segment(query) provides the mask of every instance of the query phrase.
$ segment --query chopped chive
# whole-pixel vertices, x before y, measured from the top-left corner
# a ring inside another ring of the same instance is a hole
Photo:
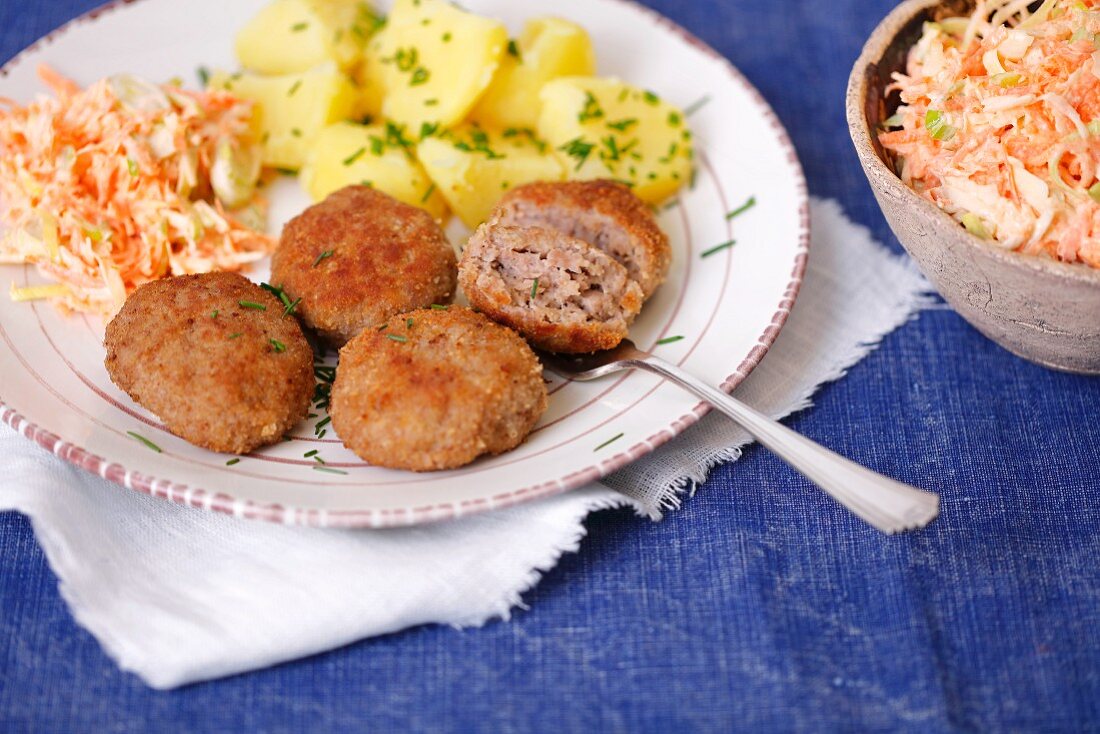
[[[231,466],[235,465],[240,462],[240,458],[238,457],[234,457],[226,462],[226,466]]]
[[[426,106],[435,106],[439,104],[438,98],[432,98],[424,100],[423,104]]]
[[[297,170],[288,168],[276,167],[275,169],[279,174],[292,176],[296,176],[298,172]]]
[[[681,124],[682,120],[681,115],[677,112],[673,111],[669,113],[668,120],[669,126],[677,127]]]
[[[243,308],[255,310],[259,310],[266,311],[267,309],[266,305],[254,302],[253,301],[239,300],[238,305]]]
[[[298,91],[303,81],[299,79],[295,81],[293,85],[289,88],[288,92],[288,96],[292,96]]]
[[[709,95],[706,95],[695,102],[685,109],[684,112],[685,116],[690,116],[706,105],[711,99]]]
[[[388,323],[385,323],[377,327],[377,331],[383,331],[388,328]]]
[[[410,317],[406,319],[406,326],[409,330],[410,329],[414,326],[414,319]]]
[[[757,202],[755,196],[751,196],[744,204],[726,214],[726,220],[732,220],[755,206]]]
[[[672,336],[661,339],[656,342],[657,345],[664,345],[677,342],[682,340],[686,337],[679,335],[675,335],[677,336]]]
[[[638,120],[635,118],[625,118],[614,122],[608,122],[607,127],[621,132],[625,132],[632,126],[638,124]]]
[[[324,438],[327,432],[327,429],[322,429],[318,435],[317,433],[317,438],[320,439]]]
[[[331,422],[331,416],[327,416],[327,417],[318,422],[315,426],[315,431],[323,428]]]
[[[447,311],[450,307],[446,305],[435,304],[431,304],[430,309],[440,311]]]
[[[242,336],[242,332],[237,332],[228,336],[229,341],[230,340],[234,340]]]
[[[316,268],[322,261],[328,258],[333,256],[334,252],[333,250],[328,250],[323,252],[318,256],[314,262],[312,267]]]
[[[621,438],[624,436],[624,433],[620,433],[615,436],[609,439],[595,448],[593,451],[598,451],[602,449]]]
[[[519,50],[518,45],[515,39],[510,39],[507,46],[507,50],[510,55],[516,58],[519,63],[522,63],[522,58]]]
[[[426,203],[431,196],[434,192],[437,186],[433,183],[427,190],[421,199],[421,203]]]
[[[349,166],[351,165],[366,152],[366,147],[361,147],[349,156],[342,161],[344,166]]]
[[[307,22],[299,22],[291,26],[291,32],[300,32],[306,30],[310,24]]]
[[[407,339],[405,336],[393,334],[386,334],[387,338],[393,341],[401,343],[406,343]]]
[[[336,474],[347,475],[348,472],[341,470],[319,465],[313,465],[312,469],[323,472]]]
[[[430,73],[425,67],[418,67],[410,77],[409,86],[418,86],[427,83],[430,77]]]
[[[137,162],[130,158],[126,159],[128,171],[131,176],[135,176],[138,174],[139,170]]]
[[[730,240],[720,244],[701,253],[701,257],[704,258],[731,247],[736,244],[736,240]]]
[[[327,463],[323,460],[323,458],[318,455],[317,455],[313,457],[315,461],[319,464],[323,465]]]
[[[442,42],[447,43],[451,41],[453,36],[451,32],[447,32],[442,35]]]
[[[536,277],[533,282],[531,290],[530,297],[533,300],[537,295],[538,291],[539,279]]]
[[[215,309],[211,314],[211,318],[217,318],[219,314],[219,310]]]
[[[139,434],[133,431],[127,431],[127,434],[144,445],[148,448],[158,453],[162,453],[162,449],[150,440]]]
[[[202,87],[206,87],[209,83],[210,73],[208,69],[203,66],[199,66],[196,70],[197,76]]]
[[[310,458],[317,455],[319,451],[315,449],[304,453],[304,458]]]
[[[286,347],[285,344],[278,340],[271,338],[269,342],[273,348],[276,353],[281,353],[286,351]]]
[[[679,198],[675,198],[663,206],[662,211],[667,211],[673,209],[681,203]]]
[[[299,298],[287,304],[284,309],[284,316],[287,316],[293,314],[300,303],[302,299],[300,296]]]
[[[301,137],[302,133],[300,129],[298,128],[293,128],[289,131],[293,137]]]

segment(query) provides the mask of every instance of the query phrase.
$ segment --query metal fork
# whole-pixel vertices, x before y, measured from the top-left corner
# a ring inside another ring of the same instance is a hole
[[[655,373],[693,393],[727,415],[745,429],[760,443],[816,484],[834,499],[872,526],[887,534],[924,527],[939,514],[939,499],[937,495],[886,477],[841,456],[797,433],[658,357],[638,348],[627,338],[617,348],[588,355],[568,355],[539,353],[545,365],[565,378],[581,381],[593,380],[622,370],[639,369]]]

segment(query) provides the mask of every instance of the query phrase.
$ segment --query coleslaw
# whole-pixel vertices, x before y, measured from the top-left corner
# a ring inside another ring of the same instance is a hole
[[[56,96],[43,96],[24,107],[0,97],[0,222],[5,230],[0,236],[0,263],[32,263],[53,283],[20,288],[13,283],[10,292],[14,300],[48,298],[66,309],[112,316],[135,287],[165,275],[239,269],[271,252],[275,240],[262,232],[264,204],[255,191],[261,162],[252,126],[252,105],[223,91],[193,92],[174,84],[155,84],[127,74],[105,78],[83,90],[46,66],[38,74]]]
[[[971,17],[951,17],[925,24],[920,40],[910,51],[905,74],[897,73],[888,91],[899,90],[902,104],[878,137],[885,148],[895,154],[902,181],[955,217],[969,232],[1007,249],[1100,268],[1100,0],[1045,0],[1037,8],[1028,0],[979,0]]]

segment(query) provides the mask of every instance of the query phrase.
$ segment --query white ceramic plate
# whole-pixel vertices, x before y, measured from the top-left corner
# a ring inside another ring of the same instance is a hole
[[[314,419],[300,426],[293,438],[226,466],[227,457],[197,448],[167,433],[158,420],[113,386],[103,366],[102,325],[96,319],[62,316],[46,303],[16,304],[0,297],[0,418],[56,454],[128,488],[192,506],[278,522],[345,527],[412,525],[501,507],[582,486],[655,449],[693,423],[707,410],[683,391],[650,375],[630,373],[594,383],[566,383],[550,374],[551,407],[531,437],[515,451],[448,472],[416,474],[369,467],[344,448],[330,427],[319,439]],[[687,108],[706,99],[688,118],[698,142],[696,184],[659,215],[675,252],[670,276],[633,327],[632,339],[708,381],[730,390],[756,366],[778,333],[795,298],[805,265],[809,238],[807,194],[799,162],[782,126],[761,97],[727,61],[667,19],[624,0],[557,0],[552,13],[582,23],[594,37],[601,74],[618,76]],[[0,95],[24,102],[43,90],[34,71],[44,61],[84,85],[111,73],[130,72],[152,79],[194,78],[198,66],[233,68],[232,37],[264,0],[145,0],[114,3],[75,21],[27,49],[3,67]],[[535,0],[463,0],[471,10],[503,19],[517,33],[525,19],[546,12]],[[309,203],[289,178],[272,190],[272,232]],[[32,267],[1,266],[0,285],[42,282]],[[343,475],[321,472],[305,453],[314,450]],[[731,222],[724,215],[755,195],[757,206]],[[732,238],[738,244],[703,260],[702,251]],[[162,447],[158,454],[131,438],[133,430]],[[684,339],[655,347],[656,342],[672,335]]]

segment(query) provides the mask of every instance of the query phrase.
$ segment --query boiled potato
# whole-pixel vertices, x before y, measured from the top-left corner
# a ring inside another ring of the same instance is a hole
[[[568,178],[575,179],[609,178],[627,183],[640,198],[651,203],[661,202],[690,180],[694,154],[691,134],[686,125],[683,112],[649,92],[634,88],[618,80],[587,77],[566,77],[548,82],[539,94],[542,104],[537,131],[554,149],[566,167]]]
[[[310,152],[308,163],[299,176],[302,185],[314,200],[321,200],[330,193],[350,184],[369,185],[401,201],[426,210],[438,220],[442,220],[447,214],[446,202],[413,155],[414,142],[406,137],[404,129],[391,123],[370,125],[342,122],[327,127],[318,135]]]
[[[397,0],[389,17],[385,31],[371,42],[371,51],[379,59],[381,87],[384,91],[382,109],[384,117],[416,130],[423,122],[435,122],[446,128],[463,120],[489,84],[507,45],[507,35],[504,24],[460,10],[444,0]]]
[[[562,180],[564,173],[562,165],[549,151],[547,145],[536,137],[530,129],[511,128],[504,131],[491,131],[475,125],[467,125],[447,133],[423,139],[418,145],[417,155],[428,174],[450,206],[466,225],[473,228],[484,222],[503,193],[514,186],[538,180]]]
[[[548,17],[529,20],[517,41],[510,45],[492,82],[470,115],[473,119],[487,126],[533,128],[537,125],[540,107],[539,93],[544,84],[552,79],[565,76],[586,76],[595,74],[596,62],[592,43],[586,31],[578,25],[558,18]]]
[[[348,79],[330,62],[304,73],[275,76],[263,76],[247,73],[229,75],[223,72],[213,74],[209,83],[210,88],[227,90],[239,97],[256,102],[260,138],[263,149],[262,163],[267,166],[296,170],[301,167],[318,134],[326,125],[347,118],[352,112],[357,99],[357,92]]]
[[[327,61],[334,61],[341,69],[350,70],[357,65],[363,48],[371,34],[383,22],[368,3],[361,0],[275,0],[263,8],[237,35],[235,45],[236,55],[244,68],[263,74],[285,74],[305,71]]]

